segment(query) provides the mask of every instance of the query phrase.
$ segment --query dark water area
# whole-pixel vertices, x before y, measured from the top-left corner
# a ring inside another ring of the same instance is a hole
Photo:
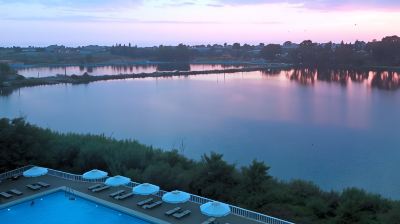
[[[400,107],[399,73],[384,71],[329,71],[325,72],[312,70],[265,70],[265,71],[155,78],[147,78],[96,82],[85,85],[58,85],[23,88],[0,98],[0,117],[11,117],[25,116],[28,121],[40,126],[63,132],[70,132],[102,134],[120,139],[134,138],[143,143],[168,150],[174,148],[190,158],[199,159],[203,153],[213,151],[224,154],[224,158],[239,165],[247,164],[254,159],[262,160],[272,167],[271,174],[281,179],[288,180],[298,178],[312,181],[327,190],[333,189],[340,190],[349,187],[358,187],[396,199],[400,199]]]

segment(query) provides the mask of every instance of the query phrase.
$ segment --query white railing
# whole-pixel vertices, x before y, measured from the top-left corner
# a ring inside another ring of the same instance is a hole
[[[260,223],[273,224],[294,224],[294,223],[276,218],[263,214],[241,208],[233,205],[229,205],[231,209],[231,213],[238,216],[260,222]],[[107,177],[102,179],[94,180],[88,180],[83,178],[82,175],[78,175],[56,170],[52,169],[48,169],[48,175],[68,180],[72,181],[83,182],[100,183],[104,183]],[[31,165],[20,168],[4,173],[0,174],[0,180],[12,177],[17,175],[21,175],[25,170],[27,170],[32,167]],[[196,195],[191,194],[190,202],[198,204],[202,204],[213,201],[213,200]],[[168,192],[160,190],[156,195],[161,197]],[[131,182],[127,185],[130,187],[134,187],[140,184],[136,182]]]
[[[23,172],[29,169],[34,166],[29,165],[27,166],[26,166],[13,170],[3,173],[0,174],[0,181],[6,179],[11,178],[13,177],[22,175]]]

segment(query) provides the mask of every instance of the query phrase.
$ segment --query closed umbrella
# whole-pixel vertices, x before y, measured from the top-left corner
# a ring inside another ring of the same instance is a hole
[[[119,176],[110,177],[106,179],[105,184],[109,186],[115,187],[119,186],[126,185],[129,183],[130,183],[131,179],[127,177],[121,176],[117,175]]]
[[[169,192],[163,195],[162,200],[168,203],[176,204],[180,203],[184,203],[190,200],[190,194],[185,192],[179,191],[171,191],[173,192]]]
[[[201,213],[208,216],[213,217],[221,217],[226,216],[231,213],[230,207],[226,204],[213,201],[215,202],[209,202],[204,204],[200,206]]]
[[[45,175],[48,173],[48,169],[47,168],[39,167],[36,166],[31,168],[30,169],[23,172],[23,176],[26,177],[37,177]]]
[[[150,195],[155,194],[160,190],[159,186],[158,186],[151,184],[147,183],[143,183],[133,188],[133,193],[140,195]]]
[[[101,179],[107,176],[108,174],[109,173],[99,170],[96,169],[89,171],[83,174],[83,176],[82,176],[84,179],[91,180]]]

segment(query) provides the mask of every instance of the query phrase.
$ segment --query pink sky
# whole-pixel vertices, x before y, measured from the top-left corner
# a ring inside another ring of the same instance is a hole
[[[299,42],[305,39],[310,39],[320,42],[332,41],[337,42],[342,40],[347,41],[380,39],[386,35],[400,35],[400,3],[391,0],[381,1],[367,0],[363,2],[359,0],[348,1],[342,0],[321,0],[315,1],[303,0],[273,1],[275,0],[231,1],[217,1],[213,0],[197,1],[147,0],[148,1],[118,0],[112,6],[109,1],[83,1],[71,0],[67,1],[55,0],[45,1],[37,0],[17,1],[0,0],[0,29],[4,31],[0,37],[1,46],[27,45],[43,46],[54,44],[61,44],[72,46],[93,44],[110,45],[117,43],[132,43],[141,46],[150,46],[164,44],[175,44],[182,43],[189,44],[228,43],[238,42],[255,44],[262,43],[281,43],[287,40]]]

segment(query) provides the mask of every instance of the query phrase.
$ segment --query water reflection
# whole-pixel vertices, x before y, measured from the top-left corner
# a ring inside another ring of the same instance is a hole
[[[379,72],[376,72],[373,77],[371,81],[371,85],[381,89],[394,90],[399,88],[400,87],[399,74],[395,72],[387,71],[381,72],[383,71]]]
[[[293,81],[305,86],[312,86],[316,85],[320,82],[336,83],[343,86],[347,86],[352,83],[357,83],[365,85],[369,88],[375,88],[385,90],[396,90],[400,88],[400,73],[392,71],[379,71],[357,70],[328,70],[306,69],[290,69],[286,70],[276,69],[266,69],[259,72],[241,72],[241,76],[234,75],[227,78],[230,79],[244,78],[249,79],[261,79],[265,77],[277,78],[283,81]],[[173,64],[163,64],[147,66],[140,65],[132,66],[114,66],[92,67],[73,66],[67,67],[56,67],[34,68],[21,70],[20,74],[32,77],[33,73],[43,74],[49,76],[56,74],[63,74],[100,75],[108,74],[112,75],[134,73],[149,73],[157,71],[194,71],[227,69],[241,67],[239,66],[226,65],[178,64]],[[224,81],[227,74],[220,76],[213,76],[213,74],[201,75],[191,75],[192,78],[198,80],[209,80]],[[16,88],[0,88],[0,96],[9,96]],[[153,78],[148,79],[153,80]]]
[[[25,68],[17,69],[18,73],[26,77],[46,77],[60,75],[82,75],[86,73],[93,76],[106,75],[133,74],[132,73],[138,74],[141,73],[152,73],[158,71],[197,71],[214,70],[218,70],[236,68],[242,68],[242,65],[232,65],[210,64],[193,64],[171,63],[161,63],[163,64],[137,65],[119,65],[97,66],[61,66],[41,67]]]
[[[191,69],[190,64],[174,63],[166,63],[164,64],[158,64],[157,66],[157,70],[160,71],[190,71]]]
[[[337,83],[341,85],[345,86],[351,83],[360,83],[365,84],[371,87],[386,90],[395,90],[400,88],[400,83],[399,79],[400,75],[398,72],[390,71],[379,71],[357,70],[329,70],[307,69],[293,69],[291,70],[263,70],[261,74],[268,76],[284,76],[289,80],[297,82],[303,85],[315,85],[319,81]]]

